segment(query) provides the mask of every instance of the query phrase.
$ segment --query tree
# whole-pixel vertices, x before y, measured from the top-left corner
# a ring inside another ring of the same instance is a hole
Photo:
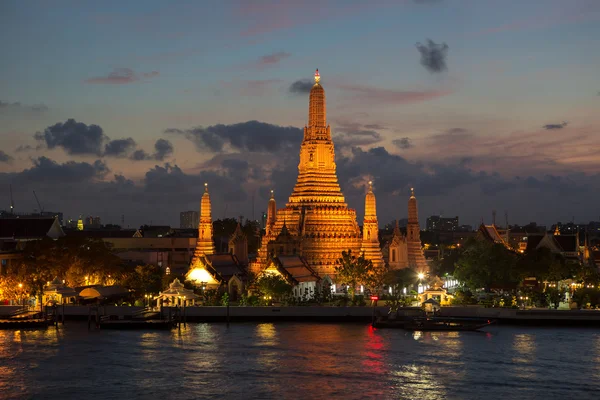
[[[452,250],[445,251],[443,258],[437,259],[432,262],[431,267],[431,275],[436,276],[454,275],[455,265],[462,253],[461,248],[451,249]]]
[[[20,282],[16,275],[11,274],[9,275],[4,275],[0,274],[0,300],[19,301],[23,296],[23,288],[18,287]]]
[[[357,257],[353,255],[351,250],[342,252],[342,257],[336,261],[338,265],[335,268],[337,282],[342,285],[348,285],[348,290],[354,304],[355,298],[356,287],[362,285],[368,284],[369,277],[373,272],[373,265],[371,260],[367,260],[364,256],[364,254]]]
[[[287,282],[281,275],[275,274],[262,274],[256,281],[256,286],[258,290],[262,296],[266,296],[270,300],[281,300],[291,293],[292,289],[292,285]]]
[[[155,265],[138,265],[125,281],[126,286],[133,289],[137,298],[141,297],[145,294],[152,293],[157,293],[162,289],[163,279],[163,272],[162,268]]]
[[[518,258],[515,253],[507,249],[501,244],[488,242],[484,240],[473,239],[468,241],[463,252],[456,263],[456,267],[454,276],[473,290],[483,288],[488,293],[493,285],[498,287],[507,288],[515,288],[519,281],[516,268]]]
[[[550,287],[546,289],[546,297],[549,303],[556,309],[559,307],[560,302],[564,301],[564,289],[559,288],[555,287]]]

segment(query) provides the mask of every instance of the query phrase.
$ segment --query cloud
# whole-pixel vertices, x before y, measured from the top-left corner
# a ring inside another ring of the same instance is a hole
[[[163,161],[164,159],[172,154],[174,150],[174,148],[171,142],[167,140],[163,139],[158,139],[155,143],[155,152],[154,157],[156,160]]]
[[[45,104],[27,105],[18,102],[9,103],[11,102],[4,102],[0,100],[0,113],[8,112],[12,113],[13,112],[19,112],[42,113],[47,112],[49,108]]]
[[[453,92],[449,90],[437,90],[415,91],[406,91],[391,89],[384,89],[358,85],[339,85],[336,87],[348,93],[361,102],[393,104],[408,104],[431,100],[440,97],[448,95]]]
[[[35,149],[30,145],[19,145],[15,150],[15,152],[25,152],[30,151]]]
[[[142,79],[148,79],[156,77],[160,74],[158,71],[154,71],[146,73],[136,74],[132,69],[128,68],[114,68],[107,76],[90,78],[85,80],[84,83],[95,84],[129,84],[138,81]]]
[[[408,137],[404,137],[399,139],[393,139],[392,144],[401,149],[408,149],[412,147],[413,147],[412,140]]]
[[[239,151],[262,152],[277,152],[283,149],[296,148],[299,146],[303,138],[303,133],[301,129],[293,127],[286,127],[255,121],[247,121],[247,122],[228,125],[219,124],[204,128],[200,127],[185,130],[177,129],[167,129],[164,133],[177,134],[182,135],[194,143],[198,150],[216,153],[229,149]]]
[[[43,132],[39,132],[34,135],[34,138],[39,141],[44,142],[49,149],[53,149],[57,147],[62,147],[68,154],[75,155],[82,155],[86,154],[95,155],[101,155],[103,142],[107,139],[101,127],[93,124],[87,125],[84,123],[78,122],[73,119],[69,119],[63,123],[58,123],[47,128]]]
[[[559,124],[548,124],[543,126],[543,129],[550,130],[561,129],[565,128],[568,124],[568,122],[563,122]]]
[[[141,149],[134,151],[130,157],[130,159],[134,161],[153,160],[162,161],[173,153],[174,148],[171,142],[167,140],[163,139],[158,139],[155,143],[154,147],[156,151],[152,154],[149,154],[145,151]]]
[[[377,124],[363,125],[359,123],[348,121],[337,121],[337,127],[336,131],[340,134],[333,136],[333,141],[338,148],[373,145],[382,141],[383,139],[381,134],[375,130],[383,129],[383,127]]]
[[[438,44],[427,38],[426,44],[417,43],[416,46],[421,56],[420,62],[430,73],[439,73],[447,70],[446,59],[449,47],[446,43]]]
[[[12,157],[4,152],[5,151],[0,150],[0,163],[10,163],[13,159],[13,157]]]
[[[131,138],[124,139],[120,139],[111,141],[105,145],[104,156],[113,156],[118,157],[125,156],[135,149],[137,145],[135,141]]]
[[[309,93],[315,83],[311,80],[307,79],[301,79],[292,83],[288,89],[290,93],[297,94],[305,94]]]
[[[108,166],[99,159],[92,163],[70,161],[60,164],[46,157],[43,156],[33,160],[34,166],[19,173],[19,185],[31,184],[40,182],[49,183],[60,183],[64,184],[69,183],[78,183],[91,180],[98,180],[103,178],[109,171]],[[72,187],[71,189],[77,189]]]
[[[271,54],[265,55],[261,57],[260,58],[258,62],[259,66],[267,66],[276,64],[285,59],[290,57],[291,55],[292,54],[282,51],[278,51],[280,52],[275,52]]]

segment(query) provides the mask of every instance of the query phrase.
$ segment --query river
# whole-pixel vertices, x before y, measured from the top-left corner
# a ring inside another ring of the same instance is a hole
[[[400,330],[376,330],[360,324],[272,323],[217,324],[191,324],[174,331],[87,331],[87,324],[72,322],[58,328],[36,331],[0,330],[0,399],[195,399],[214,398],[237,399],[487,399],[522,399],[595,398],[600,391],[600,331],[596,329],[503,327],[489,328],[487,333],[466,332],[410,333]]]

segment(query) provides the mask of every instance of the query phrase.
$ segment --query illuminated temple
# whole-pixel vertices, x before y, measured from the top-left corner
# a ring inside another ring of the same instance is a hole
[[[348,207],[339,185],[336,170],[335,155],[330,126],[326,123],[326,109],[325,92],[320,82],[318,69],[315,74],[315,82],[310,92],[308,124],[304,128],[304,135],[300,150],[297,181],[287,203],[284,208],[277,209],[272,193],[268,206],[266,234],[262,239],[261,246],[256,262],[252,263],[251,270],[259,274],[267,265],[268,259],[273,256],[301,255],[311,268],[321,276],[335,275],[334,267],[342,252],[350,249],[357,254],[364,251],[367,258],[371,259],[376,266],[384,265],[379,244],[375,200],[375,196],[370,185],[366,200],[365,224],[362,235],[357,220],[356,211]]]

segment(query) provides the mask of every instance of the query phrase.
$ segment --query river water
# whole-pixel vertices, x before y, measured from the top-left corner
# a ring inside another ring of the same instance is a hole
[[[402,330],[375,330],[366,325],[354,324],[280,323],[212,324],[191,324],[174,331],[87,331],[87,324],[69,323],[42,331],[0,331],[0,399],[193,399],[214,398],[237,399],[365,399],[523,399],[596,398],[600,390],[600,331],[596,329],[497,327],[482,333],[469,332],[409,333]]]

